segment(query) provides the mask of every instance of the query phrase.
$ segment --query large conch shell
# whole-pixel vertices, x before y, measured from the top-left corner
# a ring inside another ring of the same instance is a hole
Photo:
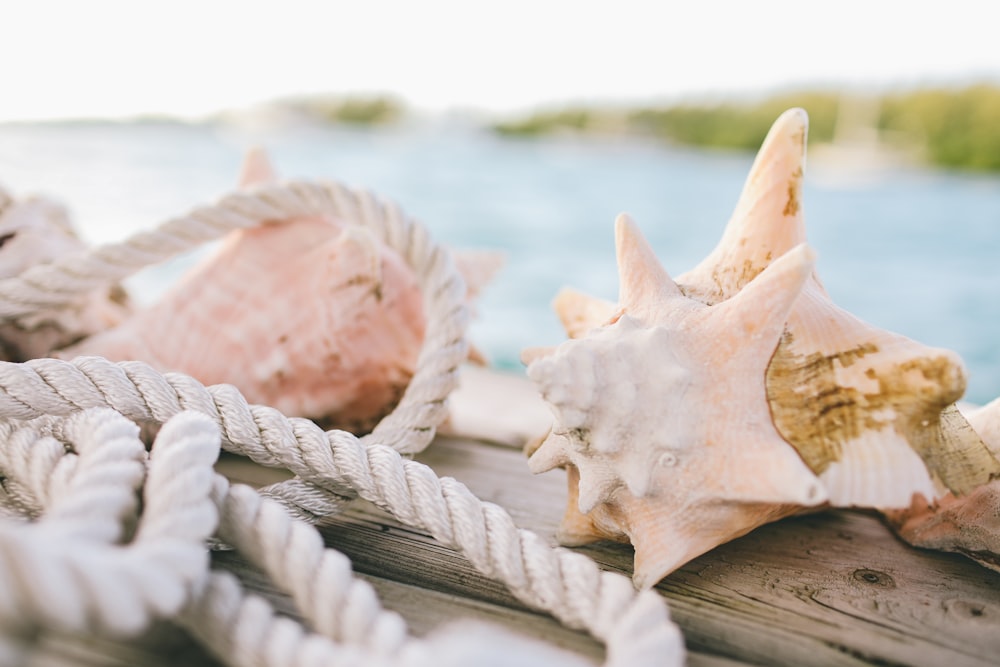
[[[634,580],[639,587],[651,586],[676,567],[713,547],[800,508],[825,502],[826,494],[816,477],[781,437],[771,421],[764,382],[766,368],[781,335],[789,312],[813,268],[813,253],[804,245],[786,254],[734,298],[712,307],[684,295],[663,269],[631,219],[622,215],[615,224],[621,286],[619,305],[607,323],[552,350],[529,352],[528,372],[557,417],[552,432],[530,457],[530,468],[537,473],[562,465],[569,470],[571,498],[558,537],[565,544],[579,544],[601,538],[628,539],[636,549]]]
[[[832,303],[812,268],[797,286],[778,285],[788,290],[788,308],[781,322],[761,378],[749,367],[719,377],[718,382],[765,388],[767,423],[822,482],[822,489],[802,505],[814,505],[821,496],[834,506],[908,508],[915,494],[932,499],[944,490],[963,495],[1000,474],[1000,464],[953,405],[965,389],[965,370],[959,356],[868,325]],[[720,243],[698,267],[679,277],[671,292],[715,309],[744,298],[767,273],[803,251],[795,249],[806,241],[801,201],[807,126],[806,112],[794,108],[780,117],[765,140]],[[557,407],[554,433],[531,457],[533,471],[563,465],[569,471],[570,501],[558,539],[568,544],[624,535],[636,546],[635,582],[647,586],[690,558],[755,526],[746,521],[729,522],[732,513],[702,498],[672,500],[658,509],[659,523],[676,523],[700,501],[701,508],[687,538],[692,546],[645,547],[645,542],[665,530],[638,525],[614,489],[622,484],[620,455],[611,451],[598,459],[582,454],[601,446],[586,438],[566,439],[564,410]],[[653,452],[663,439],[689,432],[688,423],[731,419],[729,402],[705,392],[690,394],[688,385],[676,384],[670,404],[680,407],[658,410],[655,420],[622,420],[618,437]],[[606,411],[621,403],[622,386],[639,387],[672,370],[649,350],[643,363],[630,367],[609,355],[604,363],[620,367],[617,380],[588,361],[575,361],[576,368],[562,371],[578,386],[591,386],[590,410]],[[622,300],[618,305],[566,290],[555,299],[555,307],[569,335],[582,343],[615,337],[608,325],[631,307]],[[712,458],[715,474],[725,479],[740,473],[748,486],[771,472],[767,464],[741,465],[730,456],[741,447],[743,436],[734,422],[729,429],[692,443]],[[727,350],[747,338],[745,330],[715,331],[713,343]],[[649,272],[648,263],[618,255],[623,282],[634,271]],[[688,360],[689,348],[664,339],[671,349],[660,354]],[[558,406],[561,398],[546,387],[553,382],[542,374],[539,384],[546,399]],[[731,364],[730,357],[703,360],[706,376],[712,363]],[[648,501],[662,492],[655,483],[644,489]],[[772,519],[795,510],[772,507]],[[664,405],[664,397],[643,397],[641,401]],[[801,475],[788,477],[787,485],[803,484]]]
[[[58,309],[36,312],[29,316],[0,322],[0,359],[7,361],[21,361],[46,356],[54,350],[121,323],[130,313],[131,308],[125,292],[119,285],[110,285],[82,295],[72,303]],[[17,199],[0,189],[0,279],[17,276],[33,266],[49,263],[65,256],[82,253],[87,247],[78,236],[64,207],[45,197]]]
[[[380,241],[366,228],[333,217],[299,217],[229,234],[215,254],[184,276],[164,297],[120,326],[62,351],[60,356],[99,355],[113,360],[140,359],[163,371],[182,371],[206,384],[229,383],[237,386],[251,402],[269,405],[287,414],[322,419],[326,425],[363,433],[394,407],[414,373],[425,330],[422,296],[415,276],[400,255]],[[240,183],[245,187],[274,181],[271,168],[262,152],[249,153]],[[480,282],[489,276],[480,270]]]

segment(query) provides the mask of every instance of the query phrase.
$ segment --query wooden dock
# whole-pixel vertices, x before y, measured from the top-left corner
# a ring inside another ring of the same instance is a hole
[[[826,511],[779,521],[716,549],[681,568],[658,585],[687,641],[690,665],[720,666],[749,665],[916,665],[957,667],[1000,665],[1000,575],[956,555],[916,550],[896,539],[873,512]],[[424,532],[402,525],[372,505],[359,501],[342,514],[328,518],[319,527],[328,546],[349,555],[357,572],[374,586],[384,606],[401,614],[418,637],[449,621],[470,618],[488,621],[585,655],[598,665],[603,657],[603,647],[583,633],[568,630],[550,618],[525,608],[499,584],[485,579],[459,554],[438,544]],[[518,447],[519,429],[494,426],[498,441],[441,435],[418,459],[442,476],[451,476],[467,485],[478,497],[507,508],[517,524],[552,540],[565,504],[565,477],[560,470],[532,477]],[[139,642],[126,645],[86,640],[53,640],[48,665],[218,665],[178,630],[164,624]],[[279,610],[294,616],[294,607],[235,552],[215,552],[212,565],[238,573],[247,587],[266,596]],[[233,480],[259,485],[280,479],[284,474],[227,454],[218,467]],[[632,549],[627,544],[603,543],[580,550],[608,569],[631,575]],[[517,405],[493,405],[491,414],[509,414]]]

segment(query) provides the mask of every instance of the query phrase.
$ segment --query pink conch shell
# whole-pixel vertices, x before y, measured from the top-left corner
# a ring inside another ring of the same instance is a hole
[[[784,328],[785,320],[813,266],[813,254],[805,245],[790,252],[730,300],[711,307],[685,296],[666,273],[631,219],[621,215],[616,224],[620,288],[619,304],[609,321],[547,352],[537,352],[527,371],[556,415],[552,432],[533,453],[528,464],[535,473],[561,466],[570,470],[570,503],[559,536],[564,543],[577,544],[603,538],[628,539],[636,548],[634,579],[639,587],[649,587],[678,566],[713,547],[799,507],[819,504],[827,498],[817,479],[775,429],[770,417],[764,382],[765,370]]]
[[[1000,571],[1000,479],[995,479],[979,486],[966,495],[958,497],[949,492],[931,502],[917,495],[908,509],[885,513],[887,520],[901,538],[914,546],[961,553],[990,569]],[[981,437],[994,456],[1000,458],[1000,398],[987,405],[969,413],[968,422]]]
[[[425,325],[421,293],[413,273],[398,254],[377,240],[367,229],[332,217],[303,217],[230,233],[216,253],[189,273],[158,302],[118,327],[63,351],[60,356],[99,355],[115,360],[140,359],[161,370],[186,372],[206,384],[229,383],[239,388],[250,402],[269,405],[289,415],[323,418],[331,425],[356,431],[368,430],[395,405],[415,370]],[[243,187],[272,181],[271,168],[261,153],[251,153],[243,169]]]
[[[9,361],[19,361],[46,356],[53,350],[120,323],[130,312],[129,301],[120,286],[113,285],[84,295],[68,306],[55,310],[39,312],[11,321],[0,322],[0,358]],[[45,198],[32,197],[17,201],[5,192],[0,191],[0,279],[13,277],[36,265],[49,263],[59,258],[84,251],[86,246],[78,237],[63,207]]]

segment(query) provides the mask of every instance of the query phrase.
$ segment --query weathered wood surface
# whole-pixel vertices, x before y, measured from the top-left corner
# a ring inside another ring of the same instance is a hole
[[[657,587],[670,602],[673,617],[682,627],[696,665],[715,653],[738,663],[786,665],[994,665],[1000,663],[1000,576],[956,555],[914,550],[896,539],[875,515],[860,512],[830,511],[794,518],[764,527],[688,564]],[[404,606],[397,608],[420,635],[441,621],[467,616],[500,621],[513,628],[598,658],[601,648],[591,640],[527,611],[501,586],[482,578],[461,556],[441,546],[420,531],[402,526],[374,507],[361,502],[342,515],[327,520],[321,528],[328,545],[348,554],[358,571],[371,578],[381,593]],[[558,472],[531,477],[520,453],[511,448],[441,437],[417,459],[466,484],[479,497],[506,507],[520,526],[551,537],[563,510],[565,480]],[[627,545],[605,543],[582,550],[609,569],[631,574],[632,549]]]
[[[915,550],[896,539],[873,513],[829,511],[785,520],[765,527],[698,558],[658,584],[687,640],[691,665],[922,665],[1000,665],[1000,575],[955,555]],[[325,520],[320,529],[328,545],[349,555],[357,571],[375,587],[385,606],[400,613],[418,637],[451,620],[471,618],[499,624],[601,661],[602,647],[593,640],[521,605],[499,584],[485,579],[459,554],[436,543],[422,531],[402,525],[369,504],[359,501],[342,514]],[[507,508],[517,524],[551,540],[565,503],[565,479],[560,470],[532,477],[521,454],[514,446],[441,436],[418,458],[443,476],[451,476],[466,484],[477,496]],[[79,639],[51,639],[44,665],[217,665],[178,630],[164,625],[139,642],[123,645]],[[216,552],[212,565],[238,573],[248,587],[266,596],[284,613],[296,615],[291,602],[234,552]],[[234,480],[263,485],[281,477],[283,472],[261,468],[237,457],[225,456],[218,467]],[[632,549],[628,545],[604,543],[581,549],[606,568],[631,574]],[[515,427],[501,439],[511,444],[521,436]]]

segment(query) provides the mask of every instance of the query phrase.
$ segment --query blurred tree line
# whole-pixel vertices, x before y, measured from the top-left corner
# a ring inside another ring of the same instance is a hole
[[[649,135],[680,144],[726,149],[757,150],[773,122],[783,110],[796,106],[805,108],[810,117],[810,141],[831,143],[841,131],[838,126],[848,114],[846,106],[871,108],[870,129],[888,147],[915,149],[930,163],[944,167],[986,171],[1000,171],[1000,87],[989,83],[958,89],[936,88],[877,95],[866,95],[833,91],[807,91],[783,94],[756,101],[709,104],[682,104],[634,109],[583,108],[536,113],[524,118],[492,126],[495,131],[507,136],[535,136],[557,132],[599,132],[614,128],[619,131]]]
[[[406,114],[406,107],[401,101],[393,97],[380,95],[348,97],[318,95],[309,97],[282,100],[285,107],[304,113],[311,117],[324,122],[358,125],[378,125],[389,124],[401,119]]]

